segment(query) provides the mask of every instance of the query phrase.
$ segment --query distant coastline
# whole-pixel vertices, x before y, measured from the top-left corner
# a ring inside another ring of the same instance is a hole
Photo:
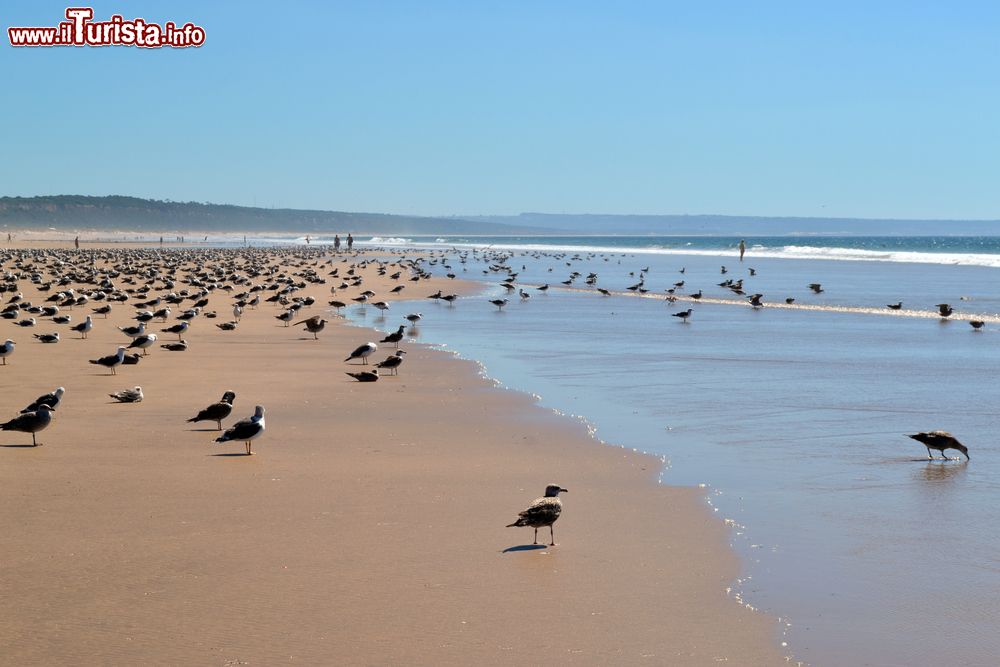
[[[244,234],[324,234],[345,233],[400,236],[405,235],[548,236],[767,236],[812,237],[835,236],[1000,236],[1000,220],[927,220],[805,217],[797,216],[740,216],[705,214],[666,214],[660,215],[523,213],[516,215],[421,216],[365,212],[262,208],[209,203],[146,199],[124,196],[57,195],[29,197],[0,197],[0,229],[43,229],[67,232],[118,230],[133,230],[137,233]]]

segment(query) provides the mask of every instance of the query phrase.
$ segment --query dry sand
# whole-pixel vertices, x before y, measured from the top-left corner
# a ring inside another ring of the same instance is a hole
[[[197,319],[185,337],[191,348],[179,354],[157,348],[143,361],[112,376],[85,360],[112,353],[124,338],[112,325],[126,323],[134,308],[121,304],[83,340],[47,320],[30,330],[0,320],[0,336],[15,338],[19,347],[1,372],[5,420],[38,395],[63,384],[68,391],[39,448],[9,447],[30,442],[28,434],[0,433],[0,584],[7,612],[0,628],[2,664],[393,665],[547,664],[784,665],[773,619],[742,607],[724,593],[739,571],[723,525],[711,517],[698,490],[658,485],[659,460],[594,442],[581,425],[540,408],[527,396],[493,388],[472,363],[405,341],[409,353],[399,375],[363,385],[345,376],[347,352],[378,334],[336,322],[314,339],[299,328],[284,328],[270,304],[246,313],[238,330],[224,333],[214,326],[230,313],[229,298],[216,292],[209,307],[220,311],[219,320]],[[247,457],[240,443],[215,445],[214,423],[186,424],[185,420],[230,389],[238,393],[230,423],[266,405],[267,431]],[[568,488],[554,548],[530,549],[532,530],[503,527],[551,481]],[[146,401],[130,405],[109,403],[108,392],[141,384]],[[457,287],[451,281],[425,281],[404,290],[411,298]],[[410,310],[434,311],[422,305],[390,309],[384,329],[393,329]],[[32,342],[30,333],[59,329],[65,339],[55,346]],[[365,285],[385,297],[389,283],[371,275]],[[302,290],[326,303],[328,285]],[[488,307],[474,296],[454,307]]]

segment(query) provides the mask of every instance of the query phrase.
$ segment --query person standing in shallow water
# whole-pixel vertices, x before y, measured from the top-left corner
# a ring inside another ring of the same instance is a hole
[[[336,233],[334,243],[335,251],[338,252],[340,251],[341,243],[341,241],[338,233],[337,235]]]
[[[739,250],[740,260],[742,263],[746,249],[746,247],[745,240],[741,239],[739,243]]]
[[[352,235],[348,232],[347,239],[347,247],[348,251],[351,251],[353,246],[353,239]]]

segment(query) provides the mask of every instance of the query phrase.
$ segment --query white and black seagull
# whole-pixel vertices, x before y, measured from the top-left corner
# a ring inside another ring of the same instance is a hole
[[[367,357],[369,356],[377,350],[377,345],[373,342],[369,342],[360,346],[351,353],[344,361],[349,361],[353,359],[360,358],[363,364],[367,365]]]
[[[233,441],[244,442],[246,447],[246,455],[252,455],[252,441],[260,437],[265,432],[265,425],[264,414],[265,410],[263,406],[257,405],[253,416],[238,422],[224,432],[215,442],[222,443]]]
[[[65,392],[65,388],[60,386],[56,388],[53,392],[40,396],[20,412],[24,413],[36,411],[42,404],[47,405],[54,410],[59,404]]]
[[[112,375],[116,374],[116,368],[122,364],[124,360],[126,347],[119,347],[117,353],[114,355],[105,356],[95,360],[90,360],[90,363],[100,365],[110,369]]]

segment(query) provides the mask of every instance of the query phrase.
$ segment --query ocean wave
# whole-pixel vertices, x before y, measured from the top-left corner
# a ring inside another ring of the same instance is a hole
[[[754,245],[747,258],[910,263],[975,266],[1000,268],[1000,254],[882,250],[873,250],[845,247],[827,247],[798,245],[770,246]],[[633,255],[678,255],[720,257],[738,257],[737,248],[711,248],[667,247],[660,245],[638,246],[612,246],[511,242],[492,240],[488,242],[461,242],[443,243],[426,241],[406,242],[416,248],[458,248],[503,250],[519,252],[537,252],[577,254],[600,254],[612,256]]]
[[[406,245],[412,243],[411,239],[400,237],[380,237],[376,236],[366,241],[359,241],[359,243],[370,245]]]

